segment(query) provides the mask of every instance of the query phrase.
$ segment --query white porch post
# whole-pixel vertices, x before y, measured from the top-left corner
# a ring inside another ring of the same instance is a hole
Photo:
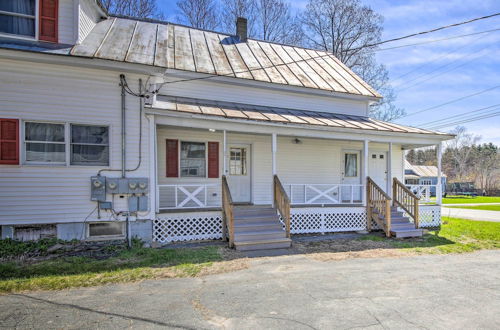
[[[272,133],[272,172],[273,176],[277,174],[276,156],[277,148],[277,135],[276,133]]]
[[[368,166],[369,146],[369,142],[368,140],[364,140],[363,149],[363,163],[362,174],[363,172],[362,179],[363,180],[362,184],[365,185],[367,184],[367,178],[369,175]],[[363,190],[363,205],[366,206],[367,204],[366,188],[364,189]]]
[[[156,124],[154,115],[147,115],[148,122],[149,134],[149,164],[150,196],[150,208],[149,219],[155,219],[158,211],[159,205],[159,192],[157,188],[157,180],[158,180],[156,167],[157,167],[156,157],[157,151]]]
[[[437,153],[437,163],[438,173],[437,180],[438,180],[436,188],[436,201],[438,205],[442,205],[442,144],[440,141],[440,143],[436,145]]]
[[[388,194],[392,199],[392,192],[392,158],[393,146],[392,142],[389,142],[388,152],[388,156],[387,163],[388,161],[387,170],[387,185],[386,190]]]
[[[223,175],[227,175],[227,158],[228,160],[227,153],[227,137],[226,130],[223,130]]]

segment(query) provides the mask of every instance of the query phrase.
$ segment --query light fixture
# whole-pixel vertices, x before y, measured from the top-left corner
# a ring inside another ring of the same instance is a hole
[[[303,141],[298,138],[296,138],[291,141],[295,144],[301,144],[302,142]]]
[[[209,131],[212,132],[216,132],[216,130],[212,128],[210,128]]]

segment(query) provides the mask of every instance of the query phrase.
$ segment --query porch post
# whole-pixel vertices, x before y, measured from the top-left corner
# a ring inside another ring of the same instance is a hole
[[[438,205],[442,205],[442,144],[440,141],[440,143],[436,145],[437,153],[437,166],[438,170],[436,192],[436,201]]]
[[[157,163],[156,159],[157,149],[156,129],[155,116],[153,115],[147,115],[148,122],[149,134],[149,175],[150,195],[149,193],[150,201],[150,209],[149,218],[152,220],[156,218],[156,212],[158,212],[158,208],[159,206],[158,201],[159,199],[157,187],[157,175],[156,171]]]
[[[227,153],[227,137],[226,130],[223,130],[223,171],[223,175],[227,175],[227,158],[228,160]]]
[[[272,133],[272,172],[273,176],[277,174],[276,165],[276,161],[277,143],[277,135],[276,133]]]
[[[368,140],[364,140],[363,149],[363,161],[362,174],[363,172],[362,179],[363,180],[362,184],[365,185],[367,184],[367,177],[369,176],[368,165],[369,146],[369,142]],[[363,205],[367,207],[367,200],[366,189],[363,189]]]
[[[393,182],[392,175],[392,156],[393,146],[392,142],[389,142],[388,156],[387,163],[388,161],[387,168],[387,187],[386,187],[388,195],[392,198],[392,180]]]

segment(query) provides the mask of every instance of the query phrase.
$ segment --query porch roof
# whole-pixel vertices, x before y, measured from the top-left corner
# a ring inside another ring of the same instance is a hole
[[[381,131],[399,133],[415,133],[419,134],[447,136],[449,134],[441,132],[433,131],[386,122],[372,118],[360,116],[322,112],[252,105],[237,103],[223,102],[158,95],[156,105],[163,110],[195,114],[210,117],[223,117],[229,119],[247,120],[257,122],[270,122],[282,124],[297,124],[307,126],[320,126],[324,127],[356,129],[375,131]]]

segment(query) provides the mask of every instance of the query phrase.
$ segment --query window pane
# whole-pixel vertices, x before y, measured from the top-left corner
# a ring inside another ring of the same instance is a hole
[[[230,165],[229,163],[230,170],[230,174],[233,175],[246,175],[247,170],[246,157],[246,149],[244,148],[231,148],[230,151]]]
[[[345,176],[348,177],[356,177],[357,175],[357,154],[345,154]]]
[[[124,234],[124,227],[123,222],[112,222],[108,223],[93,223],[89,224],[89,235],[90,237],[95,236],[119,236]]]
[[[35,35],[35,20],[31,18],[16,17],[14,16],[0,14],[0,33],[5,33],[25,36],[34,37]]]
[[[204,177],[207,175],[205,173],[206,163],[205,159],[206,155],[205,149],[206,149],[205,143],[193,142],[181,142],[180,164],[181,172],[181,176],[186,177]]]
[[[64,124],[51,124],[45,123],[27,122],[25,126],[25,141],[36,141],[59,142],[64,142]]]
[[[72,143],[95,144],[102,144],[107,145],[109,140],[108,135],[108,127],[98,126],[75,125],[71,125],[71,135]]]
[[[0,9],[1,11],[5,11],[24,14],[29,15],[35,15],[35,0],[1,0],[0,3]]]
[[[26,143],[26,161],[45,162],[65,162],[65,144],[37,143]]]
[[[102,165],[107,166],[109,163],[109,150],[108,146],[84,145],[72,144],[71,163],[73,165]]]

